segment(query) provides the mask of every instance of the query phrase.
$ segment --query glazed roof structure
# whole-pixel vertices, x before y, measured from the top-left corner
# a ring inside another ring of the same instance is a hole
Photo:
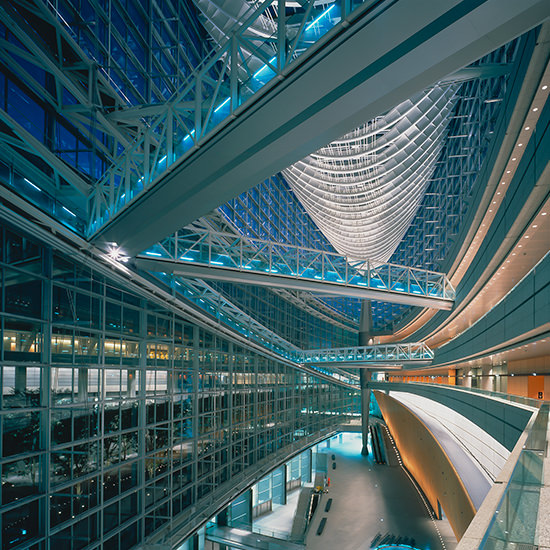
[[[0,84],[0,164],[2,184],[83,237],[97,221],[90,198],[105,181],[110,180],[113,211],[124,206],[142,182],[136,188],[126,187],[113,167],[159,111],[169,104],[199,67],[203,67],[204,93],[216,96],[210,115],[221,114],[227,103],[215,80],[227,69],[219,61],[204,69],[204,64],[233,28],[255,9],[252,5],[235,2],[222,6],[212,2],[130,0],[126,3],[61,0],[53,4],[35,0],[32,9],[23,1],[1,5]],[[470,72],[450,76],[347,134],[219,207],[218,211],[194,223],[219,224],[227,231],[320,250],[345,252],[352,259],[357,257],[438,271],[458,232],[486,154],[519,44],[518,38],[470,65]],[[179,281],[197,294],[196,303],[216,293],[252,318],[257,313],[261,325],[299,348],[351,345],[357,335],[361,303],[359,299],[223,283]],[[299,31],[315,33],[295,42],[295,57],[339,20],[334,8],[312,5],[310,14],[299,8],[288,8],[289,16],[307,15]],[[412,307],[374,300],[373,305],[374,329],[381,333],[393,331]],[[247,77],[239,72],[241,80],[267,78],[274,62],[263,50],[250,51]],[[269,38],[276,27],[276,13],[265,9],[249,28],[258,37]],[[157,155],[158,170],[165,169],[168,161]],[[181,138],[193,142],[193,130]],[[342,186],[348,189],[339,206]],[[174,106],[174,118],[183,116]]]

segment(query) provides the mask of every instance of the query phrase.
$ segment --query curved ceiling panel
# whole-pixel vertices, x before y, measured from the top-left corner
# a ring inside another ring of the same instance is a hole
[[[312,218],[337,250],[355,260],[367,259],[382,262],[387,262],[408,228],[423,197],[446,133],[448,120],[454,103],[458,84],[441,87],[437,86],[402,103],[386,114],[363,125],[296,163],[283,172],[292,189]]]

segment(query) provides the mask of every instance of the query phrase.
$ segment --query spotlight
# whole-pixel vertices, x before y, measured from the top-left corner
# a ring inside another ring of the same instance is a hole
[[[107,243],[107,254],[111,259],[116,261],[125,263],[129,261],[130,257],[124,253],[124,251],[120,248],[116,242]]]

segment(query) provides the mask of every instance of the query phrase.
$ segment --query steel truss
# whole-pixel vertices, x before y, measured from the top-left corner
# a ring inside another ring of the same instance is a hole
[[[307,0],[303,3],[300,12],[287,15],[284,0],[274,3],[270,0],[264,0],[227,31],[228,38],[220,48],[205,59],[173,97],[162,105],[134,110],[135,116],[141,121],[135,141],[121,153],[112,167],[98,183],[89,198],[90,227],[89,232],[90,237],[136,197],[145,191],[171,165],[190,151],[198,147],[237,115],[251,98],[257,99],[257,94],[266,90],[280,78],[290,65],[296,66],[305,52],[313,46],[331,29],[338,25],[349,25],[348,19],[353,14],[379,8],[379,2],[374,0],[363,2],[357,0],[322,4]],[[278,23],[272,35],[255,33],[253,27],[269,10]]]
[[[425,362],[433,360],[434,355],[432,350],[424,343],[405,343],[342,348],[321,350],[309,350],[300,352],[296,357],[295,362],[303,364],[330,364],[335,363],[353,366],[357,364],[377,364],[381,365],[394,364],[401,365],[406,363]]]
[[[281,178],[273,177],[254,189],[250,197],[247,193],[208,215],[196,220],[191,226],[195,228],[226,232],[248,236],[305,245],[310,248],[333,250],[331,246],[312,222],[308,215],[302,210],[297,200],[287,202],[288,195],[285,191],[286,186]],[[294,306],[335,327],[357,334],[358,320],[327,305],[310,293],[278,288],[272,288],[266,291],[265,296],[276,311],[285,303],[290,303]],[[215,288],[239,303],[243,303],[242,287],[217,284]],[[242,205],[244,201],[248,207],[241,211],[249,222],[243,225],[244,221],[233,208],[234,204]],[[258,306],[253,304],[251,312],[258,314]],[[304,330],[316,330],[312,327],[304,326]],[[281,324],[288,325],[288,320],[284,320]],[[285,331],[275,329],[281,334]],[[258,194],[258,187],[263,191]],[[290,229],[297,229],[296,233]]]
[[[451,308],[455,293],[445,274],[419,269],[387,264],[376,265],[366,261],[354,261],[337,253],[294,246],[258,239],[246,238],[240,235],[192,228],[188,228],[163,241],[137,258],[139,267],[153,271],[164,271],[206,278],[223,279],[261,284],[288,287],[290,279],[309,283],[311,288],[343,295],[350,292],[369,291],[371,297],[376,296],[385,300],[444,308]]]
[[[81,234],[85,233],[88,217],[88,198],[94,184],[136,138],[144,121],[134,110],[164,102],[182,85],[206,53],[206,36],[191,6],[184,0],[167,0],[161,3],[145,0],[131,0],[127,2],[87,0],[14,0],[0,5],[0,61],[7,91],[0,108],[0,154],[7,167],[17,166],[18,171],[5,182],[33,203]]]

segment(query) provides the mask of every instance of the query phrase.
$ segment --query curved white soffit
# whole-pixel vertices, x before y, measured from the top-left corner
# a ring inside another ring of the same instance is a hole
[[[424,91],[397,106],[385,115],[370,121],[286,169],[282,173],[306,210],[337,251],[354,260],[371,260],[383,263],[388,261],[402,239],[415,215],[422,200],[446,135],[449,117],[455,102],[458,85],[453,84]]]

